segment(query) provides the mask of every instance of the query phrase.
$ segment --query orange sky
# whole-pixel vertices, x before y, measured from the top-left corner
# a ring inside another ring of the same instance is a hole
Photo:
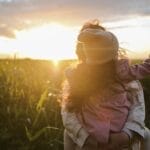
[[[5,53],[13,56],[16,53],[18,57],[40,58],[41,59],[51,59],[55,60],[64,59],[76,58],[75,51],[76,38],[80,27],[78,26],[74,27],[68,26],[62,24],[54,23],[50,23],[52,24],[47,24],[38,26],[28,29],[21,30],[16,32],[16,38],[14,39],[4,38],[5,37],[0,38],[0,53]],[[136,25],[140,23],[137,22],[143,22],[150,19],[146,17],[145,19],[141,18],[124,21],[105,23],[104,24],[108,30],[112,31],[118,37],[121,48],[122,47],[129,49],[129,54],[128,52],[129,57],[136,58],[143,58],[147,56],[150,52],[149,50],[150,46],[149,38],[150,32],[150,28],[148,27],[144,27],[143,29],[143,25]]]
[[[7,54],[12,56],[16,53],[18,57],[25,57],[57,60],[62,59],[68,59],[76,57],[74,51],[75,49],[76,37],[80,28],[84,22],[90,19],[98,18],[103,24],[106,28],[112,32],[117,36],[119,40],[120,46],[126,48],[130,50],[129,57],[143,58],[147,56],[150,52],[150,44],[149,40],[150,30],[150,8],[149,10],[150,1],[144,0],[131,1],[129,0],[124,1],[116,0],[102,1],[104,0],[95,0],[94,2],[89,0],[83,1],[78,0],[74,1],[62,0],[56,0],[52,3],[51,1],[47,0],[0,0],[0,54]],[[5,57],[6,55],[2,55]]]

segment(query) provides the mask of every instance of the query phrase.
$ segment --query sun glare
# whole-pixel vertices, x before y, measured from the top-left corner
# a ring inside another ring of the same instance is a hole
[[[111,31],[115,33],[117,36],[121,47],[130,50],[128,51],[129,57],[134,58],[144,58],[148,56],[149,52],[150,43],[149,42],[150,29],[148,25],[149,21],[150,21],[150,17],[142,17],[144,18],[127,19],[129,20],[120,21],[108,24],[106,24],[107,27],[111,29]]]
[[[54,66],[57,67],[59,64],[59,60],[55,59],[52,60]]]
[[[149,39],[148,37],[150,33],[150,29],[149,31],[145,26],[144,30],[142,27],[136,27],[132,28],[127,28],[120,32],[118,29],[118,31],[116,30],[115,32],[119,38],[120,46],[128,49],[129,51],[130,57],[143,58],[148,56],[149,51],[148,49],[150,45],[149,43]]]
[[[16,46],[22,56],[24,57],[28,56],[28,57],[44,59],[49,59],[54,60],[55,64],[57,64],[58,60],[70,58],[74,58],[75,56],[75,54],[73,52],[75,45],[77,29],[70,28],[65,26],[54,23],[50,24],[47,24],[39,27],[35,27],[29,30],[25,30],[17,33]]]
[[[75,51],[75,47],[77,35],[79,31],[80,26],[74,27],[70,26],[66,26],[62,24],[54,23],[49,23],[51,24],[46,24],[38,26],[15,32],[16,36],[16,39],[12,39],[0,38],[0,53],[4,53],[8,55],[9,57],[11,54],[12,58],[17,53],[17,57],[24,58],[46,59],[53,60],[53,61],[56,67],[57,65],[59,60],[66,59],[71,59],[76,58]],[[104,25],[105,26],[117,36],[119,41],[120,46],[130,50],[129,57],[140,58],[144,58],[145,56],[146,58],[149,53],[150,44],[149,40],[150,30],[149,26],[150,20],[149,16],[148,18],[131,19],[127,19],[126,21],[111,22]]]

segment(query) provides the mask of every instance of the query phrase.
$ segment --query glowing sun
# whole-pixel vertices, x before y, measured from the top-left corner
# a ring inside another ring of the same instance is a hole
[[[73,53],[75,46],[77,31],[79,30],[72,28],[71,28],[61,25],[54,23],[50,24],[47,24],[39,27],[35,27],[31,29],[27,30],[19,31],[21,32],[16,33],[17,37],[16,42],[16,46],[18,50],[17,52],[21,54],[21,56],[25,57],[27,56],[32,58],[49,59],[55,60],[55,62],[56,62],[61,59],[74,58],[75,56],[75,54]]]

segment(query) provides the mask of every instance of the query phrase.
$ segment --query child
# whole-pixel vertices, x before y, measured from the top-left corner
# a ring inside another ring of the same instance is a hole
[[[144,147],[142,150],[149,150],[150,144],[150,133],[149,129],[146,128],[144,124],[145,116],[145,112],[144,97],[142,87],[139,81],[131,81],[133,82],[129,83],[127,87],[131,94],[133,103],[132,102],[132,107],[130,108],[128,118],[120,134],[117,133],[117,136],[115,133],[114,135],[121,140],[124,140],[121,138],[123,138],[122,134],[125,133],[127,134],[132,142],[131,149],[134,150],[141,150],[140,141],[144,138]],[[73,112],[68,112],[65,107],[66,107],[66,103],[62,103],[64,104],[62,108],[62,115],[63,123],[66,129],[65,128],[64,142],[65,150],[73,149],[74,146],[78,149],[86,149],[87,146],[90,150],[91,144],[92,142],[95,146],[97,142],[90,138],[89,139],[89,134],[82,126]],[[68,89],[67,88],[65,88],[69,86],[63,86],[65,87],[63,92],[65,94],[64,97],[66,97],[68,93]],[[141,138],[140,140],[134,135],[137,135],[138,134]],[[119,145],[119,143],[118,139],[116,139],[118,140],[113,142],[115,142]],[[92,150],[95,148],[92,144]],[[123,147],[123,145],[121,142],[120,144],[122,144],[121,147]]]
[[[83,127],[87,130],[89,134],[93,137],[100,143],[100,147],[106,147],[105,144],[109,143],[110,133],[116,133],[121,131],[124,126],[127,119],[128,113],[131,106],[131,102],[127,95],[127,91],[125,88],[127,83],[133,80],[138,79],[150,74],[150,60],[148,60],[143,64],[129,67],[127,60],[117,60],[118,54],[118,42],[116,37],[111,33],[99,28],[92,29],[88,28],[80,32],[78,39],[82,44],[83,50],[84,55],[85,53],[85,63],[80,64],[67,76],[70,88],[70,92],[68,98],[68,111],[74,111]]]

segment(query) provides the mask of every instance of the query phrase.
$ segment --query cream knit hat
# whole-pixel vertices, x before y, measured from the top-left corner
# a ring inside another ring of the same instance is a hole
[[[88,28],[84,30],[80,32],[80,33],[78,36],[78,41],[83,44],[83,50],[85,54],[86,58],[86,62],[89,64],[102,64],[107,62],[113,60],[117,59],[118,55],[119,44],[117,39],[115,35],[110,32],[102,30],[103,29],[94,29]]]

